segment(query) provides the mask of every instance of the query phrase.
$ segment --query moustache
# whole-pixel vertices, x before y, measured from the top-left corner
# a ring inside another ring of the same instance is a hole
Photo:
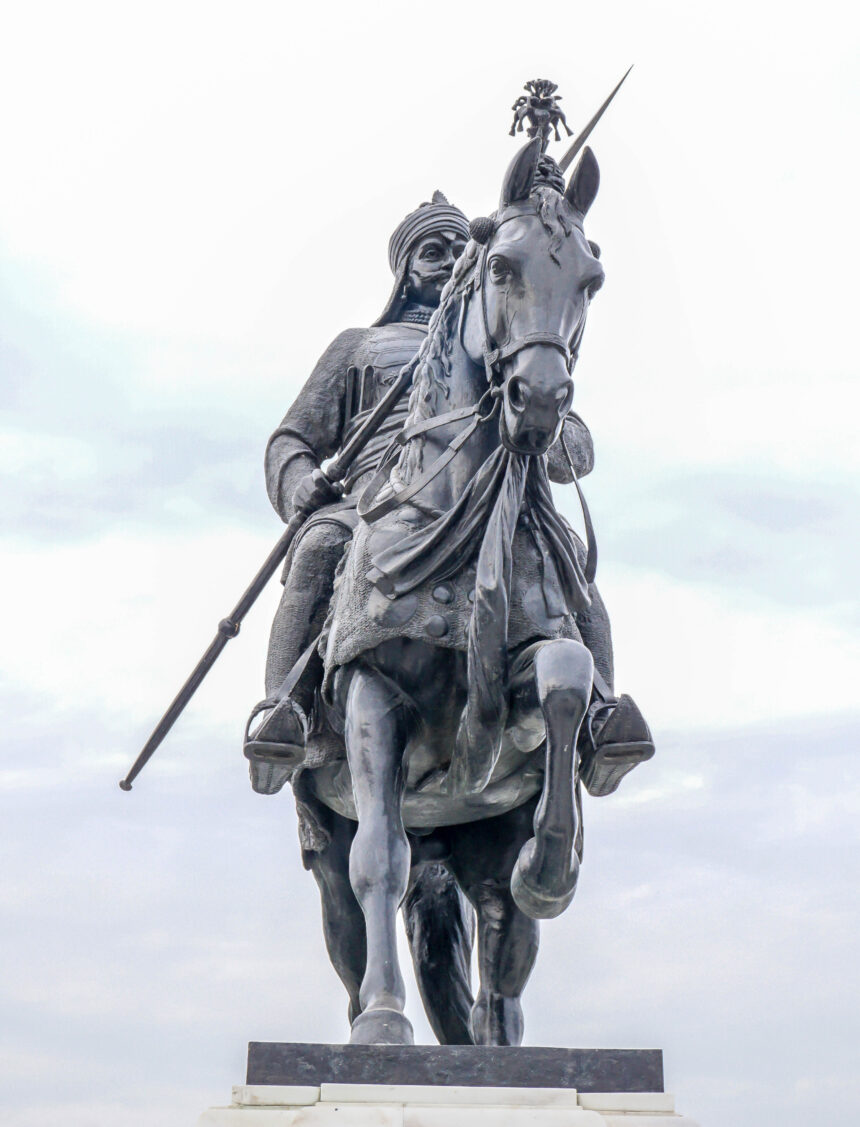
[[[424,280],[431,283],[438,282],[447,282],[451,276],[453,267],[444,267],[423,275]]]

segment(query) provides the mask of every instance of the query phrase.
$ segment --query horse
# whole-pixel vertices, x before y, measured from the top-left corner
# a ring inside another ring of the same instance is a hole
[[[538,920],[558,916],[573,900],[582,856],[580,731],[592,696],[593,661],[576,628],[576,614],[588,607],[588,567],[580,544],[555,509],[547,480],[547,452],[560,437],[573,399],[573,372],[591,298],[603,282],[603,269],[582,225],[599,187],[598,161],[586,147],[566,186],[557,169],[549,179],[538,136],[520,150],[505,174],[498,211],[471,224],[471,239],[455,267],[415,363],[407,421],[361,498],[357,531],[342,561],[321,646],[325,656],[324,707],[329,724],[344,737],[345,756],[307,769],[304,794],[312,795],[326,825],[327,847],[313,870],[321,889],[328,951],[350,994],[351,1044],[412,1044],[396,941],[396,918],[402,904],[427,1012],[440,1041],[519,1045],[523,1035],[521,996],[537,955]],[[476,1000],[468,992],[469,927],[463,897],[476,915],[481,983]],[[436,888],[439,911],[416,911],[415,865]],[[607,779],[619,766],[598,761],[589,765],[592,793],[607,793]],[[434,947],[434,934],[448,922],[460,927],[458,941]]]

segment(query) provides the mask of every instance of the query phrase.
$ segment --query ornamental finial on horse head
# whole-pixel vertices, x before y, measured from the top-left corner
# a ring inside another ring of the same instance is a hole
[[[524,122],[528,121],[527,135],[530,139],[540,135],[541,141],[541,151],[545,153],[550,137],[550,131],[553,130],[555,140],[560,140],[559,123],[563,126],[568,136],[572,136],[572,132],[567,124],[564,113],[558,104],[562,96],[554,94],[558,85],[546,79],[537,79],[526,82],[524,88],[528,95],[520,95],[512,106],[514,117],[510,132],[511,137],[525,129]]]

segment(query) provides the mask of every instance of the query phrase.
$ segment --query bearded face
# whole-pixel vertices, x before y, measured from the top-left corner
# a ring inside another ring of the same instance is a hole
[[[438,306],[443,288],[450,278],[454,264],[465,248],[466,242],[459,234],[432,233],[419,240],[410,253],[407,268],[407,300],[431,307]]]

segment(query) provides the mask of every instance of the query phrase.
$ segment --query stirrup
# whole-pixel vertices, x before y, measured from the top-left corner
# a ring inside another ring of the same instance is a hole
[[[624,776],[640,763],[654,756],[655,749],[649,728],[638,707],[629,695],[624,694],[616,701],[597,702],[590,710],[587,718],[585,747],[583,751],[580,775],[588,793],[596,797],[608,796],[617,789]],[[607,710],[609,715],[595,733],[595,723]]]
[[[250,764],[252,785],[257,792],[269,794],[279,791],[291,774],[305,760],[305,745],[308,723],[303,711],[289,696],[278,699],[268,699],[256,704],[246,724],[243,751]],[[260,714],[266,714],[255,727],[254,722]]]

